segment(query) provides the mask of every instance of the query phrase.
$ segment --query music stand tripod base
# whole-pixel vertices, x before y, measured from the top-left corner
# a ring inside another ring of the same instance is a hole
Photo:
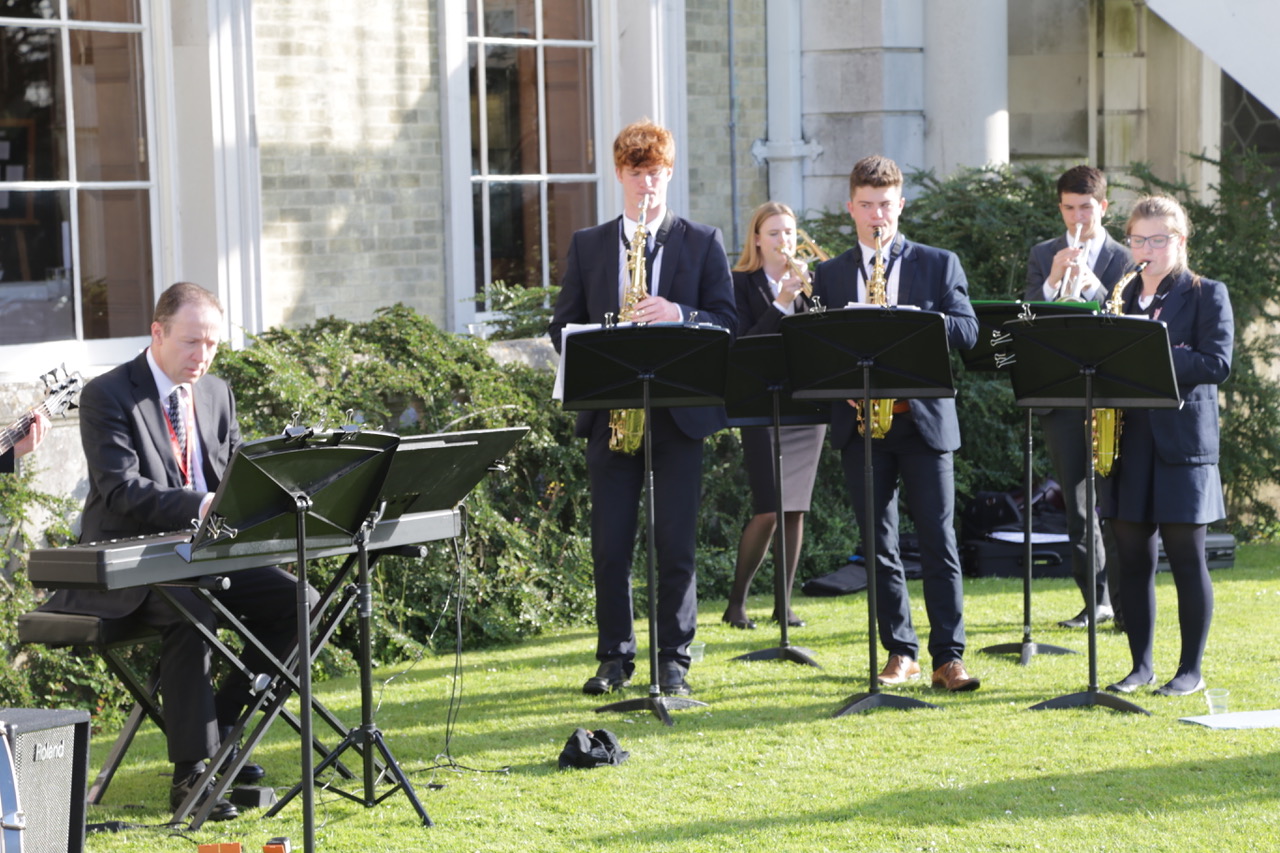
[[[1023,666],[1029,665],[1031,658],[1038,654],[1059,655],[1077,654],[1081,652],[1063,647],[1040,643],[1025,639],[1022,643],[1006,643],[993,645],[980,649],[978,653],[989,654],[1012,654],[1020,656],[1019,664]]]
[[[1141,714],[1151,716],[1150,712],[1131,702],[1107,692],[1094,690],[1088,690],[1049,699],[1031,706],[1028,710],[1047,710],[1086,707],[1101,706],[1120,712]]]
[[[735,661],[753,661],[780,660],[822,668],[814,659],[812,651],[806,648],[788,645],[780,645],[769,648],[746,653],[729,659]]]
[[[683,697],[673,696],[664,696],[654,691],[649,696],[612,703],[594,709],[596,713],[611,712],[647,711],[652,713],[666,726],[674,726],[674,722],[668,712],[698,707],[709,707],[707,703]]]
[[[928,708],[940,711],[940,707],[916,698],[881,692],[876,690],[854,694],[846,699],[845,704],[832,715],[836,718],[855,713],[867,712],[879,708],[890,708],[898,710],[910,710],[920,708]]]

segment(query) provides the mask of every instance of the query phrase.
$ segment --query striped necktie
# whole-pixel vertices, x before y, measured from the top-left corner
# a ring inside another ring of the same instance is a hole
[[[191,454],[188,445],[189,422],[188,417],[188,406],[185,393],[185,386],[178,385],[171,393],[167,399],[167,413],[176,443],[179,466],[182,472],[186,485],[190,486],[193,482],[193,475],[191,469]]]

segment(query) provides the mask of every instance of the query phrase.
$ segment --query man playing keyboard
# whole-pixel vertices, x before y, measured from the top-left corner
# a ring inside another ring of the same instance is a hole
[[[214,493],[240,440],[233,395],[225,380],[207,374],[226,325],[218,297],[193,283],[178,283],[165,290],[154,309],[150,346],[142,354],[87,383],[80,397],[80,429],[91,482],[83,513],[81,542],[187,530],[208,511]],[[250,700],[248,679],[234,670],[216,692],[211,679],[211,649],[196,628],[179,615],[158,591],[140,587],[116,590],[59,590],[43,609],[116,619],[131,617],[161,631],[160,688],[169,756],[175,767],[169,805],[176,810],[195,789],[209,759],[216,754]],[[296,641],[296,578],[277,566],[235,572],[229,589],[213,593],[278,658],[283,660]],[[176,588],[169,591],[211,631],[217,627],[215,612],[192,589]],[[262,654],[250,647],[241,659],[250,673],[269,671]],[[223,799],[208,814],[213,821],[237,817],[236,807]],[[265,775],[261,767],[247,763],[235,781],[255,781]]]

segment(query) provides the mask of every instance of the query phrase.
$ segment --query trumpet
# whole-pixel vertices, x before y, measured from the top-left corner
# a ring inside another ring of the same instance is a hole
[[[1070,262],[1064,273],[1055,302],[1084,302],[1081,294],[1083,282],[1083,251]],[[1074,235],[1068,239],[1068,248],[1075,249],[1080,249],[1082,245],[1081,238],[1083,223],[1077,223]]]
[[[783,253],[786,259],[789,274],[799,278],[802,282],[801,292],[807,297],[812,296],[813,289],[810,268],[813,263],[829,260],[829,254],[824,250],[802,229],[797,228],[797,244],[794,250],[788,251],[784,248]]]
[[[1123,411],[1118,409],[1105,408],[1095,410],[1091,421],[1092,451],[1095,471],[1103,477],[1109,476],[1119,456],[1119,444],[1123,426]],[[1124,302],[1123,292],[1130,282],[1144,270],[1149,262],[1143,261],[1114,284],[1111,296],[1104,305],[1104,313],[1110,315],[1122,315]]]

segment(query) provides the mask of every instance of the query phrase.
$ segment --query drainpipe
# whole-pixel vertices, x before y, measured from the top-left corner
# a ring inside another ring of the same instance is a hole
[[[806,213],[803,163],[822,154],[822,146],[804,140],[802,122],[802,85],[801,62],[802,49],[801,0],[766,0],[766,114],[768,138],[756,140],[751,149],[757,163],[767,163],[769,199],[789,203],[800,217]]]

